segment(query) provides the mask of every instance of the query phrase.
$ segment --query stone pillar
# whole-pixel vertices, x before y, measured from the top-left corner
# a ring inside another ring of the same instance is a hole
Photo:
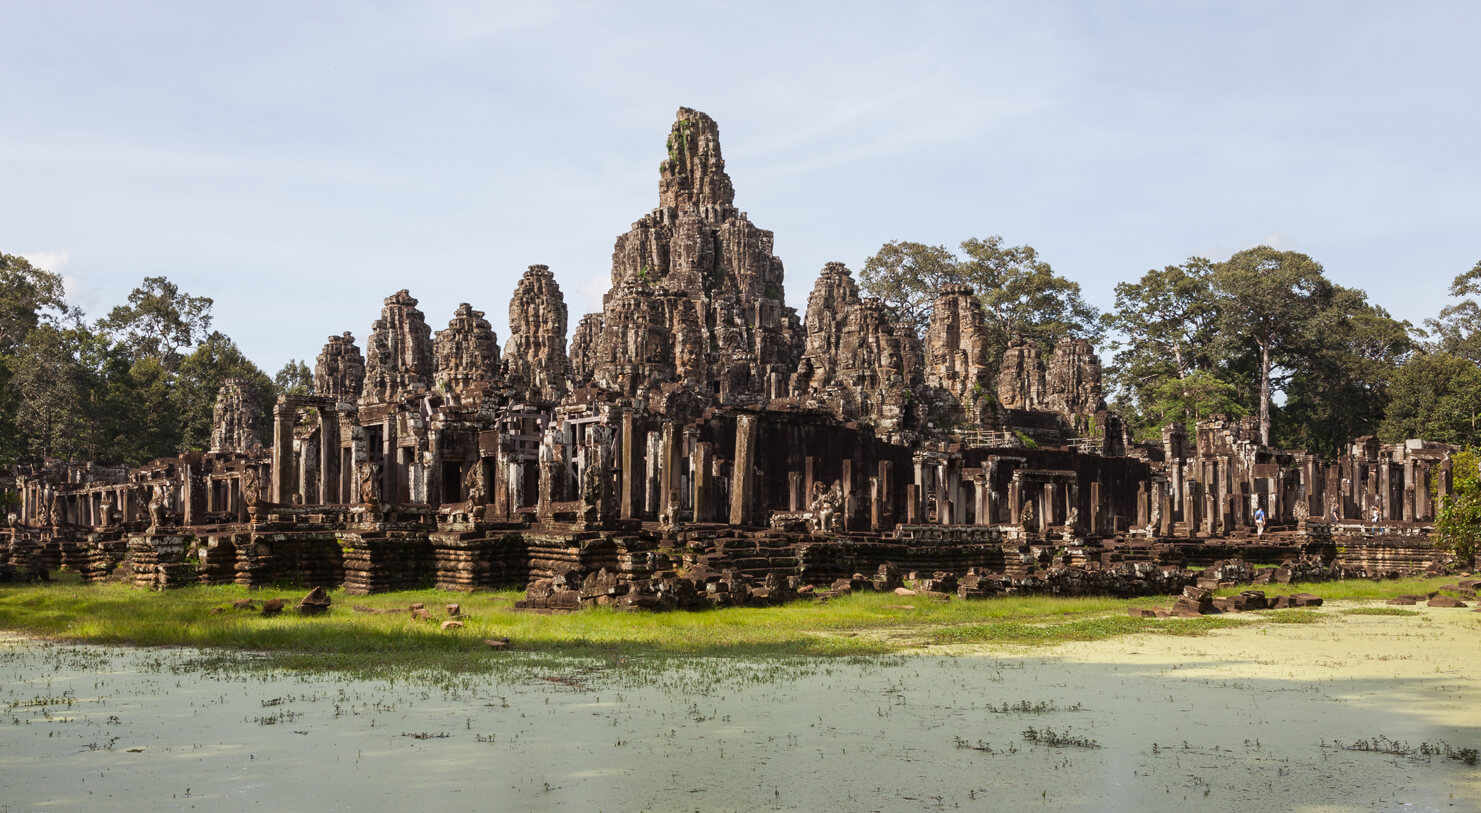
[[[894,525],[896,520],[895,485],[892,461],[883,460],[878,463],[880,518],[880,523],[875,530],[886,530]]]
[[[660,511],[660,473],[662,457],[662,446],[661,433],[657,431],[648,431],[645,436],[645,449],[646,447],[642,506],[645,514],[649,516],[656,516]]]
[[[799,512],[806,511],[808,507],[804,489],[804,474],[793,470],[789,475],[789,484],[788,488],[790,512]]]
[[[906,486],[906,522],[913,525],[922,523],[922,510],[921,487],[916,483],[911,483]]]
[[[950,515],[951,523],[961,525],[966,523],[966,503],[961,476],[961,460],[952,460],[947,467],[948,473],[948,493],[950,501]]]
[[[754,415],[739,415],[736,422],[735,453],[731,478],[730,524],[736,526],[752,525],[756,521],[754,472],[758,429]]]
[[[618,497],[620,518],[629,521],[638,517],[641,491],[640,486],[645,478],[644,472],[640,471],[641,449],[634,415],[630,412],[624,412],[621,419],[620,488]]]
[[[1090,482],[1090,508],[1087,529],[1089,535],[1093,536],[1101,534],[1104,527],[1102,488],[1100,480]]]
[[[1022,508],[1022,482],[1016,471],[1009,485],[1008,495],[1009,505],[1009,524],[1018,526],[1021,522]]]
[[[183,469],[181,479],[181,526],[192,526],[198,524],[198,504],[202,496],[200,479],[195,466],[187,464]]]
[[[816,478],[820,473],[817,457],[809,456],[804,458],[804,473],[803,510],[807,510],[811,503],[813,496]]]
[[[876,532],[883,530],[885,522],[884,516],[882,487],[880,477],[869,477],[869,500],[870,512],[869,529]]]
[[[947,463],[943,461],[936,465],[936,475],[934,491],[936,495],[937,512],[936,519],[938,524],[946,525],[951,523],[952,515],[950,500],[951,496],[948,490]]]
[[[339,417],[337,412],[328,406],[319,408],[320,433],[319,498],[320,504],[336,504],[345,502],[339,493],[340,470],[339,451]]]
[[[293,426],[296,410],[282,403],[277,403],[273,409],[273,447],[272,454],[273,488],[272,495],[275,502],[286,505],[292,502],[293,485],[295,472],[293,462]]]
[[[693,514],[695,522],[707,523],[714,521],[714,497],[712,479],[713,444],[706,442],[700,442],[695,445],[695,452],[691,461],[693,485]]]
[[[393,504],[398,496],[398,474],[399,464],[397,451],[396,415],[392,413],[387,415],[383,423],[382,478],[382,501],[387,504]]]
[[[680,471],[681,459],[676,425],[671,421],[663,424],[661,436],[661,466],[659,474],[660,488],[659,518],[661,524],[672,525],[677,522],[680,500]]]
[[[841,527],[845,532],[858,530],[856,514],[858,509],[858,500],[855,492],[854,463],[853,459],[843,459],[841,463],[840,489],[842,502],[841,508]]]

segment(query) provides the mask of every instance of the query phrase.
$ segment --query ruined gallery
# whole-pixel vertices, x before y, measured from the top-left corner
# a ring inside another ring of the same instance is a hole
[[[432,584],[450,591],[527,585],[526,607],[687,607],[776,601],[837,585],[893,587],[912,572],[925,589],[974,597],[1010,592],[1170,594],[1198,578],[1283,580],[1417,573],[1440,563],[1429,536],[1438,498],[1450,489],[1450,447],[1416,441],[1391,446],[1356,437],[1338,459],[1262,446],[1250,420],[1166,426],[1159,444],[1134,443],[1102,399],[1100,361],[1088,342],[1064,339],[1048,355],[1022,341],[1009,348],[993,381],[980,302],[964,285],[941,289],[922,339],[898,328],[881,302],[863,297],[848,268],[832,262],[821,271],[803,314],[785,304],[783,266],[769,233],[736,207],[713,119],[682,108],[668,136],[656,207],[616,240],[603,310],[581,317],[568,344],[569,314],[554,272],[541,264],[526,270],[509,300],[510,334],[501,345],[481,311],[464,303],[435,334],[407,289],[391,294],[361,343],[340,324],[316,358],[313,394],[259,404],[243,382],[229,381],[218,393],[210,449],[131,468],[49,461],[14,472],[21,503],[0,535],[0,562],[70,567],[94,581],[123,580],[158,588],[197,583],[340,585],[357,594]],[[1257,538],[1252,517],[1259,507],[1271,517],[1269,531]]]

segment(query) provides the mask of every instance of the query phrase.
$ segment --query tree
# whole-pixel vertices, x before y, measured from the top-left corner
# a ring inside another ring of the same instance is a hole
[[[1392,319],[1385,310],[1368,302],[1364,291],[1333,285],[1329,302],[1316,314],[1304,344],[1303,356],[1284,389],[1287,400],[1277,416],[1280,445],[1334,454],[1355,437],[1376,433],[1388,404],[1390,383],[1414,349],[1412,325]]]
[[[1278,251],[1266,245],[1239,252],[1215,268],[1211,277],[1219,313],[1218,327],[1231,352],[1244,345],[1255,355],[1257,399],[1261,444],[1270,444],[1272,395],[1298,366],[1317,317],[1331,300],[1332,287],[1319,264],[1304,254]]]
[[[1015,337],[1037,342],[1043,350],[1051,349],[1057,340],[1064,337],[1085,338],[1094,342],[1101,337],[1098,311],[1083,300],[1079,284],[1056,274],[1048,263],[1041,260],[1031,246],[1002,247],[1002,237],[992,236],[985,240],[969,239],[960,246],[969,259],[964,265],[965,282],[973,286],[983,304],[991,332],[989,344],[996,352],[989,358],[1000,358]]]
[[[14,435],[12,457],[55,457],[73,458],[85,456],[90,428],[85,408],[88,401],[86,387],[76,357],[73,337],[65,330],[43,324],[30,331],[12,359],[8,388],[16,396],[12,418]]]
[[[65,301],[64,283],[60,275],[34,267],[25,257],[0,253],[0,354],[7,354],[47,317],[49,311],[55,316],[70,313]]]
[[[1029,245],[1004,247],[1002,238],[994,235],[984,240],[974,238],[961,243],[962,258],[943,247],[904,242],[889,242],[865,262],[860,278],[863,290],[885,302],[902,326],[921,338],[929,322],[931,306],[941,287],[952,282],[971,285],[983,305],[988,329],[989,358],[999,360],[1015,337],[1036,341],[1044,351],[1050,350],[1058,339],[1067,336],[1096,340],[1101,336],[1097,311],[1082,299],[1079,284],[1059,276]]]
[[[1468,448],[1451,456],[1453,491],[1442,500],[1435,527],[1441,547],[1457,556],[1463,567],[1470,567],[1475,559],[1481,539],[1481,452],[1474,448]]]
[[[929,321],[932,304],[941,286],[961,280],[962,273],[959,259],[943,246],[932,246],[911,242],[891,241],[865,261],[860,273],[860,285],[869,294],[883,301],[899,324],[917,338],[923,336]]]
[[[1142,415],[1144,422],[1143,436],[1152,436],[1152,431],[1173,422],[1180,422],[1195,427],[1198,421],[1217,416],[1240,417],[1247,413],[1240,403],[1238,389],[1209,370],[1195,370],[1182,377],[1165,377],[1146,389],[1148,397]]]
[[[241,378],[249,381],[264,407],[264,423],[258,427],[261,437],[268,438],[267,420],[270,416],[270,405],[277,396],[273,381],[245,356],[234,342],[222,333],[213,331],[194,351],[180,362],[175,387],[181,434],[179,445],[181,451],[202,449],[209,445],[215,401],[222,383],[228,378]]]
[[[1472,296],[1481,294],[1481,260],[1471,270],[1455,277],[1449,289],[1450,297],[1469,297],[1442,309],[1438,317],[1426,320],[1426,324],[1434,335],[1433,349],[1467,359],[1481,365],[1481,307]]]
[[[314,390],[313,372],[306,363],[295,359],[291,359],[274,375],[274,384],[278,394],[295,395],[312,395]]]
[[[1191,423],[1213,414],[1241,414],[1236,402],[1237,388],[1216,378],[1217,360],[1214,355],[1217,309],[1211,282],[1212,262],[1195,256],[1182,265],[1149,270],[1138,281],[1117,283],[1115,308],[1101,317],[1102,326],[1114,337],[1108,347],[1115,353],[1107,378],[1119,395],[1118,402],[1134,412],[1127,415],[1145,435],[1172,421]]]
[[[1396,372],[1389,388],[1387,411],[1378,431],[1379,439],[1387,443],[1396,443],[1412,438],[1463,445],[1481,444],[1481,369],[1468,359],[1446,353],[1421,353],[1415,355]]]
[[[115,307],[99,324],[99,328],[112,334],[132,352],[135,358],[151,357],[161,360],[169,370],[179,362],[179,349],[193,345],[205,338],[212,320],[210,311],[214,301],[208,297],[197,297],[181,292],[177,286],[164,277],[148,277],[130,293],[127,305]]]

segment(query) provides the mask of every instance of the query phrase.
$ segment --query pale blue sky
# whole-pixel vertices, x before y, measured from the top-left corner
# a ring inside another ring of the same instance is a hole
[[[601,305],[614,238],[657,203],[657,168],[675,108],[690,105],[717,118],[738,205],[775,234],[790,303],[803,310],[815,273],[830,259],[854,268],[890,238],[949,244],[999,233],[1011,244],[1029,243],[1104,309],[1116,283],[1196,254],[1218,259],[1259,242],[1310,253],[1338,283],[1362,288],[1397,316],[1417,322],[1441,309],[1449,280],[1481,260],[1481,3],[701,3],[1,2],[0,251],[25,254],[64,273],[89,316],[101,316],[146,275],[162,275],[215,302],[216,325],[271,374],[290,357],[313,360],[328,334],[351,330],[361,345],[385,295],[409,287],[436,331],[463,300],[488,313],[504,343],[510,292],[527,264],[550,264],[576,319]]]

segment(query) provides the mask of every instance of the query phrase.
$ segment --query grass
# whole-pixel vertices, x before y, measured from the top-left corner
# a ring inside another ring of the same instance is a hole
[[[1399,616],[1419,616],[1424,614],[1420,612],[1396,606],[1372,606],[1368,607],[1345,608],[1340,612],[1345,615]]]
[[[824,603],[799,601],[782,606],[665,613],[631,613],[599,608],[557,615],[516,612],[511,606],[523,593],[513,590],[464,594],[422,589],[359,597],[332,590],[333,610],[322,616],[300,616],[291,609],[305,589],[285,587],[252,590],[234,585],[190,587],[159,594],[120,584],[86,585],[68,574],[51,585],[0,587],[0,629],[70,641],[146,646],[188,646],[267,654],[266,663],[287,668],[375,670],[381,667],[415,665],[458,671],[483,669],[495,655],[481,641],[506,636],[517,651],[594,657],[861,655],[896,653],[931,645],[986,644],[1045,645],[1073,641],[1094,641],[1134,634],[1199,635],[1245,623],[1302,623],[1319,614],[1306,610],[1186,619],[1145,619],[1126,616],[1127,607],[1162,604],[1166,599],[1069,598],[1034,596],[947,602],[863,592]],[[1362,599],[1433,589],[1442,579],[1290,586],[1290,592],[1305,590],[1330,597],[1338,586]],[[229,608],[236,598],[286,598],[290,610],[277,618]],[[465,628],[445,631],[440,628],[446,603],[461,604]],[[405,609],[413,602],[423,602],[433,615],[431,622],[413,620]],[[356,605],[383,611],[372,614],[352,611]]]
[[[1345,601],[1382,600],[1405,594],[1421,594],[1438,590],[1441,586],[1455,583],[1456,576],[1393,579],[1377,581],[1361,579],[1353,579],[1338,581],[1259,585],[1254,587],[1246,585],[1220,589],[1214,593],[1218,596],[1234,596],[1245,590],[1254,589],[1262,590],[1268,595],[1290,594],[1304,592],[1315,594],[1327,601]]]

